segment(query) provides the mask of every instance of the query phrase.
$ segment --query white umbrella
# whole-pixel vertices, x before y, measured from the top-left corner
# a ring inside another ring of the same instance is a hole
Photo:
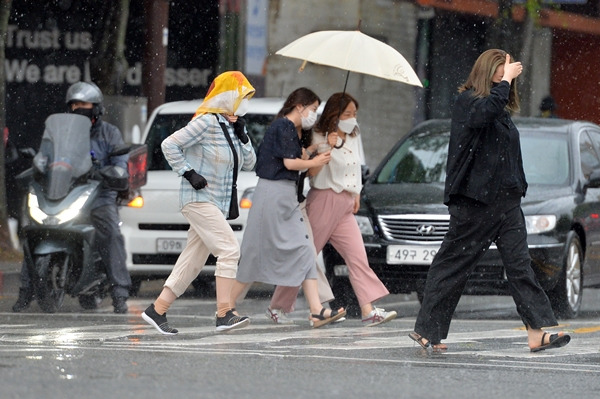
[[[276,52],[275,54],[303,60],[302,70],[307,62],[330,66],[348,71],[344,88],[344,93],[350,71],[374,76],[389,80],[401,82],[416,86],[422,87],[420,80],[406,59],[394,48],[380,41],[357,30],[352,31],[321,31],[302,36]]]

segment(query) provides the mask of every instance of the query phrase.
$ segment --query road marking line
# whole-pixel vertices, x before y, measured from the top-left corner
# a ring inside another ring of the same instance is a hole
[[[496,369],[538,371],[555,371],[594,374],[600,375],[600,368],[592,365],[581,365],[562,363],[547,363],[504,361],[510,364],[498,364],[498,362],[483,363],[465,362],[455,362],[427,360],[391,359],[350,357],[344,356],[303,355],[276,353],[267,353],[263,351],[250,350],[246,351],[235,349],[229,350],[201,348],[183,348],[173,349],[162,347],[163,348],[133,347],[129,345],[121,347],[76,347],[66,346],[44,347],[36,347],[35,352],[52,352],[63,351],[67,349],[73,349],[91,351],[120,351],[166,353],[178,353],[222,356],[227,355],[233,356],[250,355],[267,358],[271,357],[278,358],[316,359],[338,361],[349,361],[355,363],[372,363],[406,365],[428,367],[446,367],[450,366],[462,368],[469,367],[479,369]],[[9,348],[0,349],[0,352],[25,352],[30,353],[33,348],[27,347],[20,349],[14,345]],[[419,349],[420,353],[426,351]]]

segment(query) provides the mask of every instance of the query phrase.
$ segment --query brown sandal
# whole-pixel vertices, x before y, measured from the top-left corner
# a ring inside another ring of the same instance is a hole
[[[323,307],[318,315],[316,314],[310,314],[310,323],[313,328],[318,328],[325,325],[335,321],[345,316],[347,311],[343,308],[340,308],[340,310],[331,310],[331,313],[329,317],[324,317],[324,313],[327,309]]]
[[[423,349],[427,349],[431,347],[431,345],[429,341],[425,342],[426,340],[427,339],[421,336],[418,333],[414,332],[408,334],[409,337],[414,341],[420,345]]]
[[[408,334],[408,335],[412,340],[416,342],[424,349],[432,348],[434,350],[446,350],[448,349],[446,345],[441,343],[435,344],[433,344],[425,338],[421,336],[417,333],[413,332]]]

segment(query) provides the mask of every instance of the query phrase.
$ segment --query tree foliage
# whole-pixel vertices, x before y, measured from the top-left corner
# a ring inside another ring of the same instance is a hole
[[[123,85],[128,65],[125,55],[125,39],[129,14],[129,10],[130,0],[118,0],[112,1],[102,2],[102,13],[101,26],[94,40],[94,47],[90,65],[92,75],[95,82],[101,89],[105,95],[116,95],[121,94],[121,90]]]

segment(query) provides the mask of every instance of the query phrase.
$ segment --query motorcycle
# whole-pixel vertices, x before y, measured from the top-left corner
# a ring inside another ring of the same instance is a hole
[[[128,171],[118,166],[106,166],[99,169],[93,164],[98,163],[90,152],[90,133],[91,123],[89,119],[78,114],[52,114],[47,118],[40,148],[33,160],[32,167],[17,177],[22,183],[29,185],[25,208],[25,220],[22,230],[24,258],[37,302],[44,312],[54,313],[61,307],[66,293],[77,298],[83,309],[96,309],[108,291],[107,277],[99,254],[94,245],[95,229],[91,221],[91,205],[103,186],[122,192],[128,190]],[[124,146],[109,156],[126,155],[131,146]]]

